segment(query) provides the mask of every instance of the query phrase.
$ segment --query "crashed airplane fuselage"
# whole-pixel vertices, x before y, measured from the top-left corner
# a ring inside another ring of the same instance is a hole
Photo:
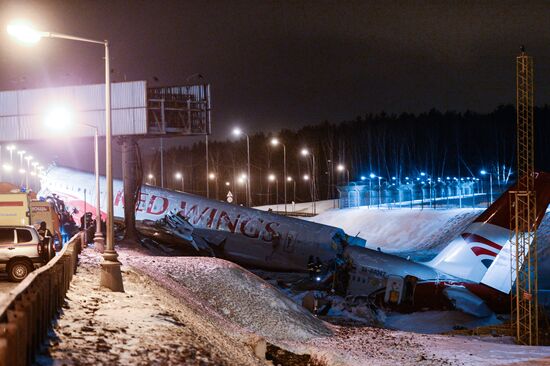
[[[220,253],[225,258],[246,266],[256,266],[267,269],[281,271],[306,271],[309,256],[319,257],[322,262],[328,262],[343,252],[345,246],[352,244],[364,246],[365,240],[348,236],[339,228],[315,223],[205,198],[190,194],[147,185],[143,185],[136,209],[136,219],[144,230],[154,229],[154,223],[163,220],[168,216],[176,215],[188,221],[193,227],[193,236],[199,246],[210,245],[215,253]],[[84,210],[95,213],[94,175],[61,167],[51,167],[42,178],[39,196],[44,197],[55,194],[80,216]],[[124,216],[124,198],[122,181],[114,180],[114,216],[120,218]],[[101,194],[102,208],[106,206],[103,188]],[[101,187],[105,186],[105,180],[102,176]],[[185,241],[185,233],[180,237]]]
[[[503,311],[508,305],[512,279],[510,275],[510,250],[509,193],[505,193],[475,220],[437,256],[430,262],[416,263],[397,256],[365,248],[365,240],[346,235],[341,229],[213,200],[185,193],[144,185],[141,189],[136,215],[142,229],[156,234],[160,231],[198,249],[210,248],[217,255],[242,265],[281,271],[306,271],[312,257],[319,258],[325,268],[339,272],[340,278],[347,278],[345,287],[348,295],[375,298],[384,303],[405,311],[429,308],[457,308],[478,316],[485,316],[492,311]],[[42,179],[42,188],[39,195],[44,197],[55,193],[70,207],[75,208],[80,214],[84,212],[84,190],[86,190],[87,211],[96,211],[91,203],[95,202],[93,175],[64,168],[51,167]],[[550,174],[540,172],[535,179],[538,212],[536,226],[538,226],[550,201]],[[123,194],[121,181],[114,181],[114,212],[116,217],[123,218]],[[105,202],[102,194],[102,208]]]

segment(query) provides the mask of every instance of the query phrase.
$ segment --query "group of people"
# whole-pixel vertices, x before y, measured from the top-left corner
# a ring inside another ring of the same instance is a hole
[[[83,214],[80,219],[80,230],[86,232],[86,237],[87,243],[92,243],[96,229],[97,221],[93,218],[93,214],[90,212],[86,212],[84,216]],[[101,230],[105,237],[106,224],[104,220],[101,220]]]

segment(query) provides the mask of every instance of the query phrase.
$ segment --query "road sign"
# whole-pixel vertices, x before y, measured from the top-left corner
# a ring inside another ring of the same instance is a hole
[[[227,201],[228,203],[232,203],[233,201],[233,193],[232,195],[231,191],[228,191],[227,195],[226,198],[227,196]]]

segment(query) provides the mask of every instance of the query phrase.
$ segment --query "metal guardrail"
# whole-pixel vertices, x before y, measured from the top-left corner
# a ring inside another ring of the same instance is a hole
[[[0,366],[22,366],[32,364],[41,344],[45,341],[52,321],[61,307],[73,276],[76,270],[78,258],[81,248],[81,237],[78,233],[68,243],[57,256],[45,265],[34,271],[16,287],[10,291],[7,299],[0,304]]]

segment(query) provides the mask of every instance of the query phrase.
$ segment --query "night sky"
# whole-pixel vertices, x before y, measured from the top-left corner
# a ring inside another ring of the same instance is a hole
[[[223,138],[236,123],[252,132],[262,130],[274,131],[282,127],[292,128],[326,120],[335,122],[372,112],[419,112],[431,109],[488,112],[501,103],[512,103],[515,99],[515,58],[522,43],[535,60],[536,102],[541,105],[550,101],[550,3],[542,1],[431,2],[349,1],[110,1],[0,1],[0,17],[2,30],[11,18],[29,19],[38,29],[111,40],[113,80],[147,80],[153,85],[185,84],[200,74],[212,84],[214,138]],[[44,40],[32,48],[13,43],[3,30],[0,39],[0,89],[4,90],[103,82],[103,48],[61,40]]]

